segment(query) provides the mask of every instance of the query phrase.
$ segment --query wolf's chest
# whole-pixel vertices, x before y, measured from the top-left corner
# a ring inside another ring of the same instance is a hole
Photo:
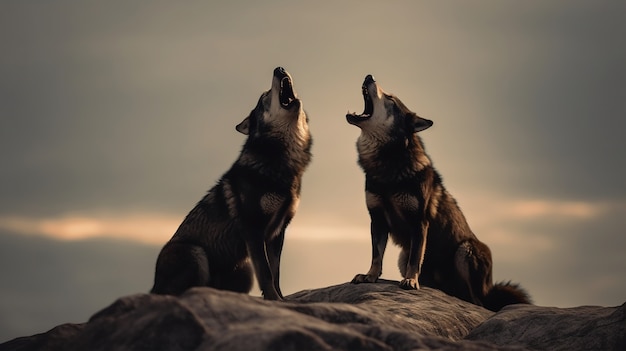
[[[399,192],[387,194],[378,194],[370,192],[366,192],[366,203],[369,210],[382,211],[389,226],[392,228],[400,226],[404,226],[408,222],[413,222],[419,215],[422,204],[421,203],[417,196],[409,193]]]

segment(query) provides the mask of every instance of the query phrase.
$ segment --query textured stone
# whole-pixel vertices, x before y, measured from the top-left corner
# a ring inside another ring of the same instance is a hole
[[[507,306],[474,330],[467,336],[467,340],[486,340],[497,345],[510,345],[514,343],[533,349],[562,350],[626,350],[626,303],[619,307],[608,307],[586,306],[567,308],[541,307],[526,305]]]
[[[446,295],[437,290],[424,288],[416,292],[399,289],[396,282],[382,281],[375,284],[346,284],[299,292],[289,296],[283,302],[269,301],[256,297],[208,288],[193,288],[179,297],[143,294],[123,297],[96,314],[86,324],[63,324],[46,333],[15,339],[0,346],[0,351],[61,350],[426,350],[432,349],[447,350],[602,349],[624,349],[624,308],[584,307],[565,309],[521,305],[508,307],[496,314],[483,308]]]

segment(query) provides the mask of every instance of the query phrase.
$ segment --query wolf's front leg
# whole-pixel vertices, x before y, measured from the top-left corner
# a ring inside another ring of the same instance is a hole
[[[384,253],[386,248],[388,237],[389,229],[383,214],[381,213],[377,214],[371,211],[371,228],[372,250],[372,259],[369,271],[365,274],[357,274],[350,283],[356,284],[363,283],[372,283],[376,282],[382,273],[382,268]]]
[[[418,289],[420,288],[418,279],[420,274],[425,254],[427,234],[429,225],[427,221],[423,221],[419,233],[417,233],[411,237],[410,249],[404,248],[401,254],[401,258],[400,267],[403,278],[400,282],[399,286],[403,289]],[[405,256],[406,262],[402,262]],[[403,263],[405,268],[403,272]]]
[[[283,246],[286,226],[285,225],[278,235],[271,239],[269,241],[266,246],[267,250],[267,255],[271,272],[272,274],[275,289],[280,297],[283,298],[283,296],[280,287],[280,264],[281,254]]]
[[[267,258],[267,254],[262,232],[256,232],[246,238],[246,246],[252,262],[259,287],[261,290],[264,298],[268,300],[280,300],[282,299],[280,295],[276,290],[274,283],[271,269]]]

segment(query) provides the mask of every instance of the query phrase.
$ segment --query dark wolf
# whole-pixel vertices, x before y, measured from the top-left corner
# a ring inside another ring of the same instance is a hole
[[[362,87],[365,107],[363,114],[350,113],[346,115],[347,122],[360,128],[361,132],[357,142],[358,162],[365,173],[366,204],[371,218],[372,259],[369,272],[355,276],[351,283],[375,283],[382,272],[383,257],[389,235],[401,248],[398,265],[403,278],[399,286],[405,289],[419,289],[420,284],[441,290],[448,294],[495,311],[508,304],[521,303],[531,303],[528,294],[516,284],[506,283],[492,284],[492,261],[490,249],[475,236],[455,200],[445,189],[440,176],[432,164],[417,133],[432,126],[433,121],[420,117],[409,109],[395,96],[384,92],[371,75],[367,75]]]
[[[177,295],[193,286],[206,286],[239,292],[249,293],[253,283],[252,272],[256,274],[257,281],[265,299],[279,300],[283,297],[279,283],[279,266],[286,228],[295,214],[299,201],[302,176],[311,159],[311,138],[308,126],[308,120],[301,101],[294,90],[291,75],[279,66],[273,73],[271,89],[261,95],[256,106],[244,120],[236,126],[236,130],[248,136],[237,160],[218,182],[197,204],[186,217],[173,236],[161,251],[157,259],[154,285],[151,293]]]

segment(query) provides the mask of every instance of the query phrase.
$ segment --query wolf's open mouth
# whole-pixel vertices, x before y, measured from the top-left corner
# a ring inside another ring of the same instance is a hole
[[[367,86],[376,81],[374,79],[371,75],[367,75],[363,83],[362,88],[362,93],[364,101],[364,109],[363,113],[359,115],[355,113],[348,113],[346,116],[350,123],[354,122],[358,123],[359,120],[363,120],[368,119],[372,116],[373,112],[373,102]]]
[[[373,102],[368,89],[365,83],[362,87],[362,92],[364,100],[364,110],[362,114],[360,115],[363,117],[370,117],[373,113]]]
[[[295,103],[299,101],[294,92],[293,87],[293,83],[290,76],[286,70],[282,67],[276,67],[274,71],[274,79],[278,80],[280,85],[278,95],[280,104],[282,108],[287,109],[292,108]]]
[[[292,81],[289,76],[284,76],[280,81],[280,85],[279,98],[280,104],[285,108],[289,108],[296,99],[293,89]]]

